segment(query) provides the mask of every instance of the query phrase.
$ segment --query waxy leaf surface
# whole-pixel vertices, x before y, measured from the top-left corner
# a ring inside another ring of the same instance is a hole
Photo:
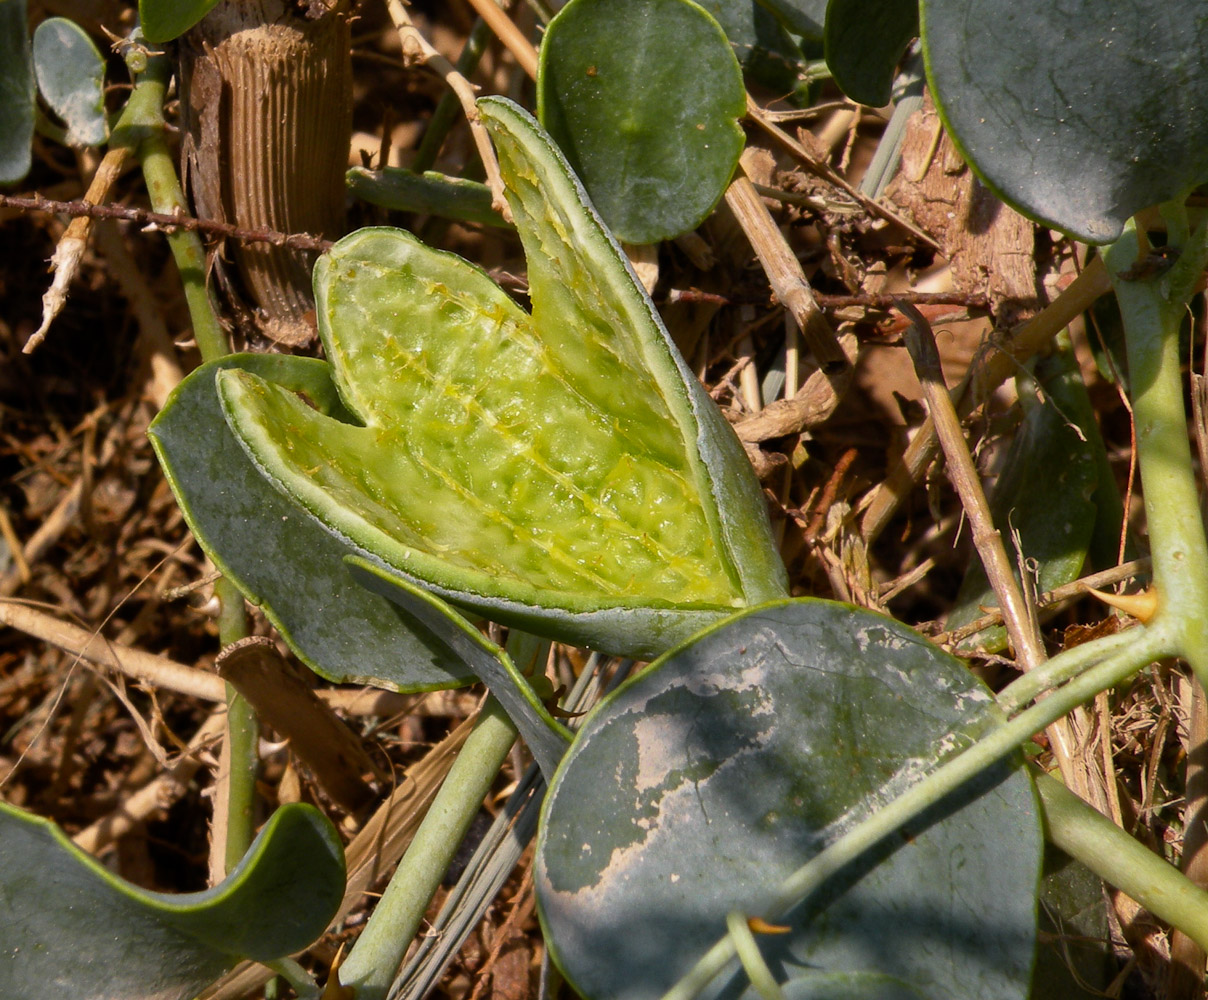
[[[0,802],[0,911],[5,916],[0,932],[0,996],[7,998],[69,997],[73,1000],[187,1000],[243,958],[271,962],[307,947],[324,931],[343,895],[345,876],[343,851],[337,833],[323,815],[309,805],[282,806],[267,823],[237,868],[220,885],[199,893],[172,895],[144,891],[124,882],[78,848],[52,823]]]
[[[25,0],[0,0],[0,184],[8,184],[21,180],[29,170],[32,156],[31,150],[35,121],[35,84],[30,37],[28,31]]]
[[[796,91],[807,70],[807,61],[798,44],[767,7],[756,0],[698,0],[700,6],[718,22],[743,70],[762,85],[773,88],[782,93]]]
[[[326,417],[287,388],[241,370],[219,372],[218,387],[228,422],[258,467],[297,504],[388,572],[428,586],[447,599],[533,631],[612,652],[651,655],[734,609],[784,593],[784,579],[757,484],[734,434],[677,355],[656,313],[563,160],[532,119],[509,102],[494,98],[479,103],[493,138],[528,263],[532,315],[525,312],[479,269],[397,230],[368,229],[342,239],[315,267],[319,330],[342,399],[356,424]]]
[[[1003,763],[944,800],[841,871],[786,914],[767,912],[783,881],[826,846],[919,780],[943,760],[998,724],[999,714],[987,689],[959,662],[892,620],[835,602],[807,600],[769,604],[732,617],[654,664],[597,707],[581,729],[547,794],[534,871],[540,912],[550,950],[576,991],[592,1000],[652,1000],[664,994],[726,931],[727,913],[764,917],[791,929],[756,940],[788,997],[976,997],[980,1000],[1022,1000],[1027,996],[1035,931],[1035,890],[1043,844],[1030,779],[1021,766]],[[708,999],[756,996],[737,966],[699,994]]]
[[[178,37],[197,23],[217,4],[218,0],[139,0],[139,17],[144,36],[152,43],[162,43]]]
[[[404,608],[408,616],[427,627],[446,644],[450,654],[466,665],[492,692],[520,732],[544,775],[552,776],[571,739],[570,731],[555,720],[505,650],[485,636],[440,598],[405,580],[391,577],[374,564],[358,557],[349,557],[350,568],[368,590],[383,593]]]
[[[826,61],[836,84],[853,100],[875,107],[889,104],[896,69],[906,48],[919,31],[918,0],[831,0],[827,8],[825,34]]]
[[[541,45],[537,114],[585,185],[603,219],[619,238],[639,245],[673,237],[698,226],[717,204],[730,180],[746,139],[737,121],[745,112],[745,93],[739,64],[719,24],[702,8],[686,0],[571,0],[550,23]]]
[[[89,36],[81,27],[66,18],[54,17],[42,22],[35,31],[32,51],[38,88],[45,101],[66,127],[65,142],[72,146],[95,146],[104,142],[109,134],[104,101],[104,60]]]
[[[808,39],[819,40],[823,38],[825,20],[828,7],[828,0],[756,0],[768,9],[791,31]]]
[[[1177,0],[1157,4],[1143,0],[1049,2],[1045,0],[921,0],[920,14],[928,78],[938,109],[957,146],[997,194],[1029,216],[1093,244],[1116,240],[1126,219],[1142,209],[1179,196],[1208,178],[1208,75],[1203,70],[1203,55],[1208,37],[1208,6],[1197,0]]]

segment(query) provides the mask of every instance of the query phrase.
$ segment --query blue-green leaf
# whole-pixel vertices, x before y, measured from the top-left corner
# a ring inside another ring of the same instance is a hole
[[[806,60],[799,45],[770,11],[756,0],[698,0],[700,6],[712,16],[723,30],[743,70],[760,83],[785,94],[796,91],[806,70]]]
[[[14,183],[22,179],[30,169],[35,119],[35,84],[31,48],[27,25],[25,0],[0,0],[0,184]]]
[[[269,962],[305,948],[323,932],[343,896],[345,876],[343,852],[336,830],[314,807],[297,804],[281,807],[266,824],[237,868],[218,887],[199,893],[172,895],[143,891],[119,879],[77,847],[52,823],[0,802],[0,907],[4,915],[0,952],[0,997],[13,998],[69,997],[76,1000],[187,1000],[242,958]]]
[[[373,563],[358,557],[349,557],[349,564],[357,578],[367,589],[381,593],[395,602],[410,616],[445,643],[451,656],[465,664],[489,688],[520,732],[545,776],[552,776],[570,741],[571,733],[556,720],[506,652],[476,629],[440,598],[391,574],[385,573]]]
[[[827,0],[758,0],[768,9],[791,31],[807,39],[820,40],[824,37],[824,27],[827,10]]]
[[[355,549],[331,534],[273,488],[250,461],[224,421],[215,386],[216,373],[230,369],[252,372],[301,394],[316,411],[349,420],[330,378],[330,367],[320,361],[277,355],[236,355],[200,367],[182,382],[149,429],[151,440],[188,523],[207,554],[253,603],[260,605],[294,651],[311,669],[336,682],[370,683],[405,691],[439,689],[466,683],[473,676],[440,638],[403,614],[395,604],[363,589],[352,579],[342,560]]]
[[[551,786],[542,819],[534,875],[542,922],[551,952],[576,991],[591,1000],[654,1000],[672,986],[726,930],[728,913],[768,917],[790,930],[756,938],[766,961],[788,997],[964,998],[1022,1000],[1027,996],[1035,933],[1035,893],[1043,842],[1030,778],[1019,763],[996,766],[851,864],[785,915],[766,912],[787,876],[947,758],[998,724],[1001,716],[987,689],[959,662],[893,620],[833,602],[805,600],[771,604],[736,615],[655,663],[601,704],[585,722]],[[698,994],[706,1000],[756,997],[737,966]]]
[[[103,57],[85,31],[67,18],[55,17],[42,22],[33,35],[33,62],[39,91],[49,107],[66,126],[65,142],[72,146],[95,146],[104,143],[108,135],[108,126],[104,104],[104,85],[105,65]]]
[[[876,108],[889,103],[897,67],[910,41],[919,34],[918,0],[830,0],[827,9],[825,32],[826,60],[836,84],[853,100]]]
[[[217,4],[218,0],[139,0],[139,17],[145,39],[154,44],[167,42],[181,35],[198,22]]]
[[[1208,105],[1208,75],[1203,72],[1204,39],[1208,33],[1208,7],[1196,0],[1153,3],[1148,0],[1073,0],[1059,4],[1043,0],[921,0],[920,9],[928,78],[939,111],[960,151],[998,194],[1025,214],[1091,243],[1106,243],[1118,238],[1125,220],[1142,209],[1182,195],[1208,178],[1208,145],[1204,110]]]

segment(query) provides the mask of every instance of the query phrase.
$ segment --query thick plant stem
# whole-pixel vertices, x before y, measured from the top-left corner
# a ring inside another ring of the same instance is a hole
[[[1178,655],[1184,656],[1200,684],[1208,687],[1208,618],[1203,613],[1208,604],[1208,555],[1189,441],[1183,395],[1178,330],[1187,302],[1182,296],[1172,297],[1165,277],[1130,279],[1129,271],[1140,255],[1140,244],[1134,224],[1130,223],[1121,239],[1106,251],[1106,262],[1113,279],[1125,329],[1140,470],[1153,567],[1153,580],[1159,596],[1158,617],[1174,622],[1180,636]]]
[[[1169,863],[1146,848],[1114,823],[1088,805],[1054,778],[1044,774],[1036,774],[1047,838],[1055,845],[1090,868],[1106,882],[1121,890],[1159,918],[1178,927],[1202,947],[1208,947],[1208,892],[1195,885]]]
[[[1124,321],[1137,434],[1137,448],[1158,598],[1158,615],[1173,623],[1179,634],[1178,652],[1191,668],[1198,686],[1194,699],[1201,707],[1208,682],[1208,623],[1203,612],[1208,605],[1208,550],[1186,426],[1178,332],[1187,305],[1207,257],[1204,224],[1193,237],[1188,230],[1186,213],[1180,205],[1166,206],[1169,237],[1183,255],[1169,273],[1134,278],[1133,264],[1140,259],[1144,243],[1133,224],[1105,255]],[[1164,916],[1175,926],[1169,992],[1172,997],[1201,996],[1206,938],[1191,915]],[[1184,868],[1203,879],[1202,831],[1190,823],[1185,844]],[[1189,762],[1187,793],[1191,816],[1202,799],[1203,778]],[[1204,730],[1202,716],[1191,728],[1202,742]],[[1139,902],[1159,912],[1138,894],[1120,885]],[[1190,751],[1197,759],[1202,755],[1198,743]]]
[[[517,730],[494,697],[488,699],[458,756],[364,930],[340,970],[341,984],[354,988],[356,1000],[384,1000],[403,957],[421,925],[424,912],[516,738]]]

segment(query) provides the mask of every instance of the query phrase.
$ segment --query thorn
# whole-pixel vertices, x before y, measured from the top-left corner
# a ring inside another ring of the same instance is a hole
[[[768,934],[786,934],[790,932],[792,928],[787,925],[772,924],[758,917],[747,917],[747,923],[749,928],[753,933]]]
[[[332,963],[328,978],[321,995],[320,1000],[355,1000],[355,988],[341,985],[339,974],[339,969],[343,961],[345,944],[341,943]]]
[[[1085,589],[1106,604],[1130,615],[1144,624],[1148,623],[1156,614],[1159,609],[1159,596],[1155,587],[1151,587],[1139,594],[1112,594],[1089,588]]]

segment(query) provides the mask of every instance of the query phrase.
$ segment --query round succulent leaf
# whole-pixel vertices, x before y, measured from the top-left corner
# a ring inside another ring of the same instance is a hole
[[[575,989],[592,1000],[649,1000],[663,995],[726,931],[727,913],[757,914],[789,927],[787,934],[756,936],[764,957],[789,996],[854,996],[970,997],[1021,1000],[1027,995],[1035,931],[1035,891],[1043,844],[1030,778],[1018,764],[1000,764],[942,801],[832,878],[786,915],[767,912],[787,876],[935,767],[1000,722],[990,693],[957,661],[895,621],[833,601],[802,600],[769,604],[740,613],[656,662],[600,705],[585,722],[549,789],[537,847],[535,882],[542,923],[553,955]],[[707,998],[755,995],[736,965],[700,995]]]
[[[181,35],[198,22],[217,4],[218,0],[139,0],[139,19],[145,39],[154,44],[170,41]]]
[[[755,0],[697,0],[700,6],[716,20],[726,36],[744,72],[760,83],[783,93],[795,92],[807,68],[806,60],[798,44],[767,7]]]
[[[746,140],[737,120],[745,114],[745,96],[740,67],[721,27],[702,8],[686,0],[572,0],[551,20],[541,45],[538,79],[538,115],[584,184],[598,213],[619,238],[635,244],[653,243],[692,230],[709,215],[727,187]]]
[[[101,145],[108,138],[108,125],[104,104],[105,61],[89,36],[80,26],[65,18],[54,17],[40,23],[33,36],[33,60],[39,92],[50,108],[66,126],[67,145],[83,147]]]
[[[27,25],[25,0],[0,0],[0,184],[16,183],[25,176],[31,166],[31,146],[34,132],[36,89],[32,57],[32,49]]]
[[[918,0],[830,0],[827,9],[824,40],[826,61],[835,82],[850,99],[874,107],[889,104],[897,68],[908,45],[919,33]]]
[[[76,846],[51,822],[0,803],[0,896],[5,914],[4,951],[0,966],[0,997],[62,996],[82,1000],[187,1000],[243,958],[270,962],[305,948],[324,931],[343,897],[345,877],[344,855],[337,832],[319,811],[303,803],[283,806],[274,813],[238,866],[217,887],[199,893],[172,895],[144,891],[118,878]]]
[[[316,360],[277,355],[234,355],[200,367],[181,383],[149,428],[149,436],[188,524],[208,556],[251,602],[260,606],[300,659],[316,672],[335,682],[366,683],[407,692],[455,687],[473,681],[473,675],[440,638],[404,614],[395,603],[365,590],[354,581],[342,559],[354,550],[280,492],[258,471],[224,420],[216,389],[216,373],[232,369],[253,372],[296,393],[318,412],[339,420],[350,419],[338,398],[327,364]]]
[[[921,0],[921,28],[928,78],[938,109],[958,148],[995,192],[1026,215],[1093,244],[1116,240],[1126,219],[1142,209],[1182,195],[1208,177],[1204,108],[1208,106],[1208,76],[1202,71],[1204,39],[1208,33],[1208,8],[1195,0],[1157,4],[1136,0],[1105,4],[1089,0],[1057,4],[1036,0],[1005,4],[990,0]]]
[[[236,369],[218,373],[218,388],[228,422],[261,471],[333,532],[393,572],[503,621],[528,621],[534,612],[561,624],[561,637],[617,652],[662,652],[669,637],[649,625],[688,614],[698,624],[786,590],[757,482],[733,432],[680,359],[656,313],[563,161],[531,118],[505,100],[479,103],[496,144],[511,207],[528,256],[532,315],[527,314],[479,269],[397,230],[368,229],[342,239],[315,267],[319,329],[342,398],[361,426],[331,419],[272,381]],[[655,616],[631,615],[634,608],[654,608]]]
[[[782,1000],[933,1000],[907,983],[895,977],[882,974],[865,972],[849,973],[823,973],[815,972],[786,981],[781,987]]]

